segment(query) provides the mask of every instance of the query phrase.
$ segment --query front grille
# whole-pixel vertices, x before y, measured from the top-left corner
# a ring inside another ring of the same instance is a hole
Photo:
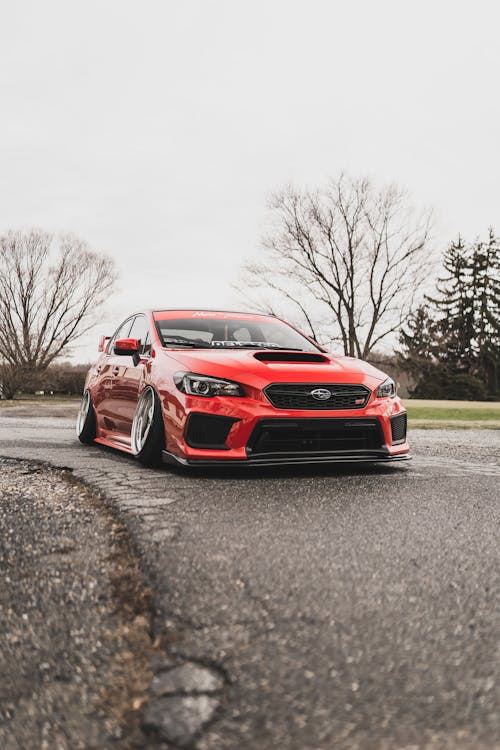
[[[185,438],[188,445],[195,448],[216,449],[228,450],[228,448],[225,444],[226,439],[233,424],[240,420],[232,418],[221,416],[196,413],[191,413],[188,418],[185,433]]]
[[[314,418],[312,419],[276,419],[262,420],[258,422],[250,438],[247,448],[248,456],[268,454],[284,454],[288,455],[301,454],[317,455],[322,454],[352,454],[357,452],[372,451],[385,447],[379,419],[364,419]]]
[[[330,383],[286,384],[279,383],[270,385],[264,389],[264,393],[272,404],[277,408],[283,409],[318,410],[362,409],[366,404],[370,396],[370,390],[362,385],[354,385]],[[327,391],[331,394],[327,399],[321,401],[310,394],[319,390]]]
[[[405,442],[406,438],[407,426],[407,414],[403,413],[391,418],[391,424],[392,444],[395,444]]]

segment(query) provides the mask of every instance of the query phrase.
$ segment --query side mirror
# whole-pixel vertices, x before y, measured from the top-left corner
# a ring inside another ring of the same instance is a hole
[[[114,355],[120,355],[129,356],[135,353],[139,353],[140,347],[139,340],[135,339],[117,339],[114,344]]]
[[[110,338],[109,336],[102,335],[99,339],[98,348],[98,352],[104,352],[107,346],[107,342],[111,339]]]
[[[114,343],[113,351],[115,355],[126,356],[132,356],[134,361],[134,365],[137,365],[140,359],[140,341],[137,339],[127,338],[125,339],[117,339]]]

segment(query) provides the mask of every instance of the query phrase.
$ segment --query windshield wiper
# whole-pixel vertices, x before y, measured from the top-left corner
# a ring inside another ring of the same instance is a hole
[[[288,347],[283,347],[278,345],[261,343],[262,342],[250,342],[248,343],[239,343],[235,346],[227,347],[225,348],[244,348],[267,349],[271,350],[300,351],[306,351],[298,348]]]
[[[211,348],[209,344],[202,342],[198,342],[189,340],[177,339],[163,339],[163,344],[165,347],[172,346],[184,347],[195,348]]]
[[[218,348],[237,349],[244,348],[265,349],[276,350],[299,351],[305,351],[301,349],[288,347],[283,347],[277,344],[271,342],[249,341],[213,340],[210,345],[214,349]]]
[[[299,348],[285,347],[273,343],[259,342],[222,341],[216,340],[209,343],[205,342],[192,340],[179,336],[180,337],[164,338],[162,344],[166,347],[171,346],[191,348],[206,348],[214,350],[221,349],[265,349],[291,351],[307,351]]]

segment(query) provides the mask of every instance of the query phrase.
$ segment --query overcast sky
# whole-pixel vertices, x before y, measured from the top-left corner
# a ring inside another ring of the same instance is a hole
[[[493,224],[500,230],[500,96],[499,4],[492,2],[382,0],[357,2],[329,0],[130,1],[15,0],[0,5],[0,231],[31,226],[77,232],[94,248],[114,256],[120,271],[119,287],[108,308],[101,332],[109,333],[123,315],[143,306],[233,306],[238,303],[231,286],[244,259],[258,253],[268,194],[286,183],[315,187],[343,169],[354,175],[368,175],[381,184],[395,181],[409,189],[416,205],[436,208],[436,241],[441,244],[459,231],[471,238]],[[73,354],[79,361],[91,359],[100,329]]]

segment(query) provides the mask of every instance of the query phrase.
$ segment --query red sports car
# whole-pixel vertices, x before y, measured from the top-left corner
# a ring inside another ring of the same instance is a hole
[[[283,320],[268,315],[202,310],[157,310],[137,313],[127,318],[111,337],[101,337],[99,357],[88,373],[77,423],[77,435],[83,443],[97,442],[133,454],[145,465],[159,465],[162,461],[185,466],[232,465],[271,465],[297,463],[394,461],[410,458],[406,436],[407,416],[390,377],[363,361],[327,353],[324,348]]]

